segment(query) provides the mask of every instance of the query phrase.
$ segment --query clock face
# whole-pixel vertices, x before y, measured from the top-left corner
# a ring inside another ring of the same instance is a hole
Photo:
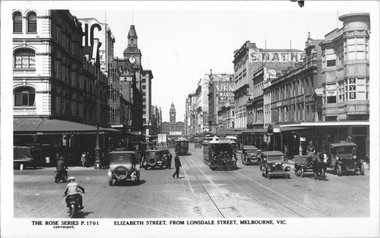
[[[135,64],[136,62],[136,58],[132,56],[132,57],[129,58],[130,63]]]

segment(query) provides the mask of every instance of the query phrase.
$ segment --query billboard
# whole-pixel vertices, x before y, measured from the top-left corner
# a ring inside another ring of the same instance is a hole
[[[82,23],[82,28],[84,32],[83,39],[83,46],[93,46],[94,40],[96,38],[100,40],[98,41],[102,43],[99,49],[99,57],[100,65],[101,69],[103,72],[107,70],[106,68],[108,57],[106,56],[107,48],[106,50],[107,45],[106,38],[107,34],[106,32],[107,28],[107,24],[99,22],[97,19],[93,18],[81,18],[77,19]]]
[[[220,104],[224,104],[228,102],[228,103],[233,104],[234,102],[234,82],[228,81],[224,82],[214,82],[215,84],[215,94],[217,97],[218,103]]]
[[[297,50],[288,50],[268,51],[257,49],[250,49],[249,52],[249,62],[303,62],[303,61],[305,57],[305,52]]]

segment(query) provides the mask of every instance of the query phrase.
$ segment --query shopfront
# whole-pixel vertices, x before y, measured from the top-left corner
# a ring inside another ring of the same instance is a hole
[[[68,121],[47,119],[31,118],[24,119],[20,118],[14,118],[14,130],[13,137],[15,146],[33,146],[38,149],[38,160],[44,160],[49,165],[54,165],[55,161],[55,155],[58,153],[62,154],[66,159],[69,165],[79,165],[82,152],[88,152],[93,160],[95,159],[95,152],[97,133],[99,134],[99,145],[102,149],[102,152],[106,152],[109,146],[109,137],[115,135],[120,134],[120,131],[114,129],[101,127],[97,130],[96,126],[73,122]]]

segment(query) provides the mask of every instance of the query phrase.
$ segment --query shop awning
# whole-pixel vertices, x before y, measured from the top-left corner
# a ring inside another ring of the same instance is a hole
[[[224,129],[226,130],[221,130],[216,133],[217,136],[225,136],[232,135],[230,136],[236,135],[240,135],[242,134],[242,130],[232,130]]]
[[[300,127],[294,126],[296,127],[280,127],[280,131],[283,132],[293,131],[300,130],[309,129],[309,127]]]
[[[267,133],[267,129],[250,129],[242,131],[243,134],[265,134]]]
[[[54,135],[77,134],[96,134],[97,129],[96,126],[75,122],[63,120],[53,119],[29,118],[14,118],[13,123],[13,128],[14,134],[47,135]],[[99,127],[99,134],[120,133],[120,131],[115,129],[109,128]]]

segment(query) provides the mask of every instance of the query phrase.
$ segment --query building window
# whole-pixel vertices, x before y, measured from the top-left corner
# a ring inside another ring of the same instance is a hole
[[[333,60],[328,60],[327,63],[327,67],[331,67],[336,66],[336,60],[335,59]]]
[[[365,39],[364,37],[360,37],[358,38],[351,38],[347,39],[347,60],[364,59],[366,59],[366,52],[367,52],[365,43]]]
[[[28,16],[28,32],[31,33],[36,33],[37,31],[37,18],[35,13],[30,13]]]
[[[18,32],[22,32],[22,15],[18,12],[13,15],[13,31],[14,33]]]
[[[346,80],[347,84],[346,85],[346,99],[348,100],[352,100],[356,99],[356,80],[355,78],[351,78]]]
[[[27,87],[21,87],[16,89],[15,88],[14,97],[14,105],[17,106],[35,106],[35,91],[33,88]]]
[[[14,68],[22,68],[27,69],[25,68],[34,69],[35,67],[35,53],[33,50],[27,49],[23,49],[16,52],[14,58]]]

